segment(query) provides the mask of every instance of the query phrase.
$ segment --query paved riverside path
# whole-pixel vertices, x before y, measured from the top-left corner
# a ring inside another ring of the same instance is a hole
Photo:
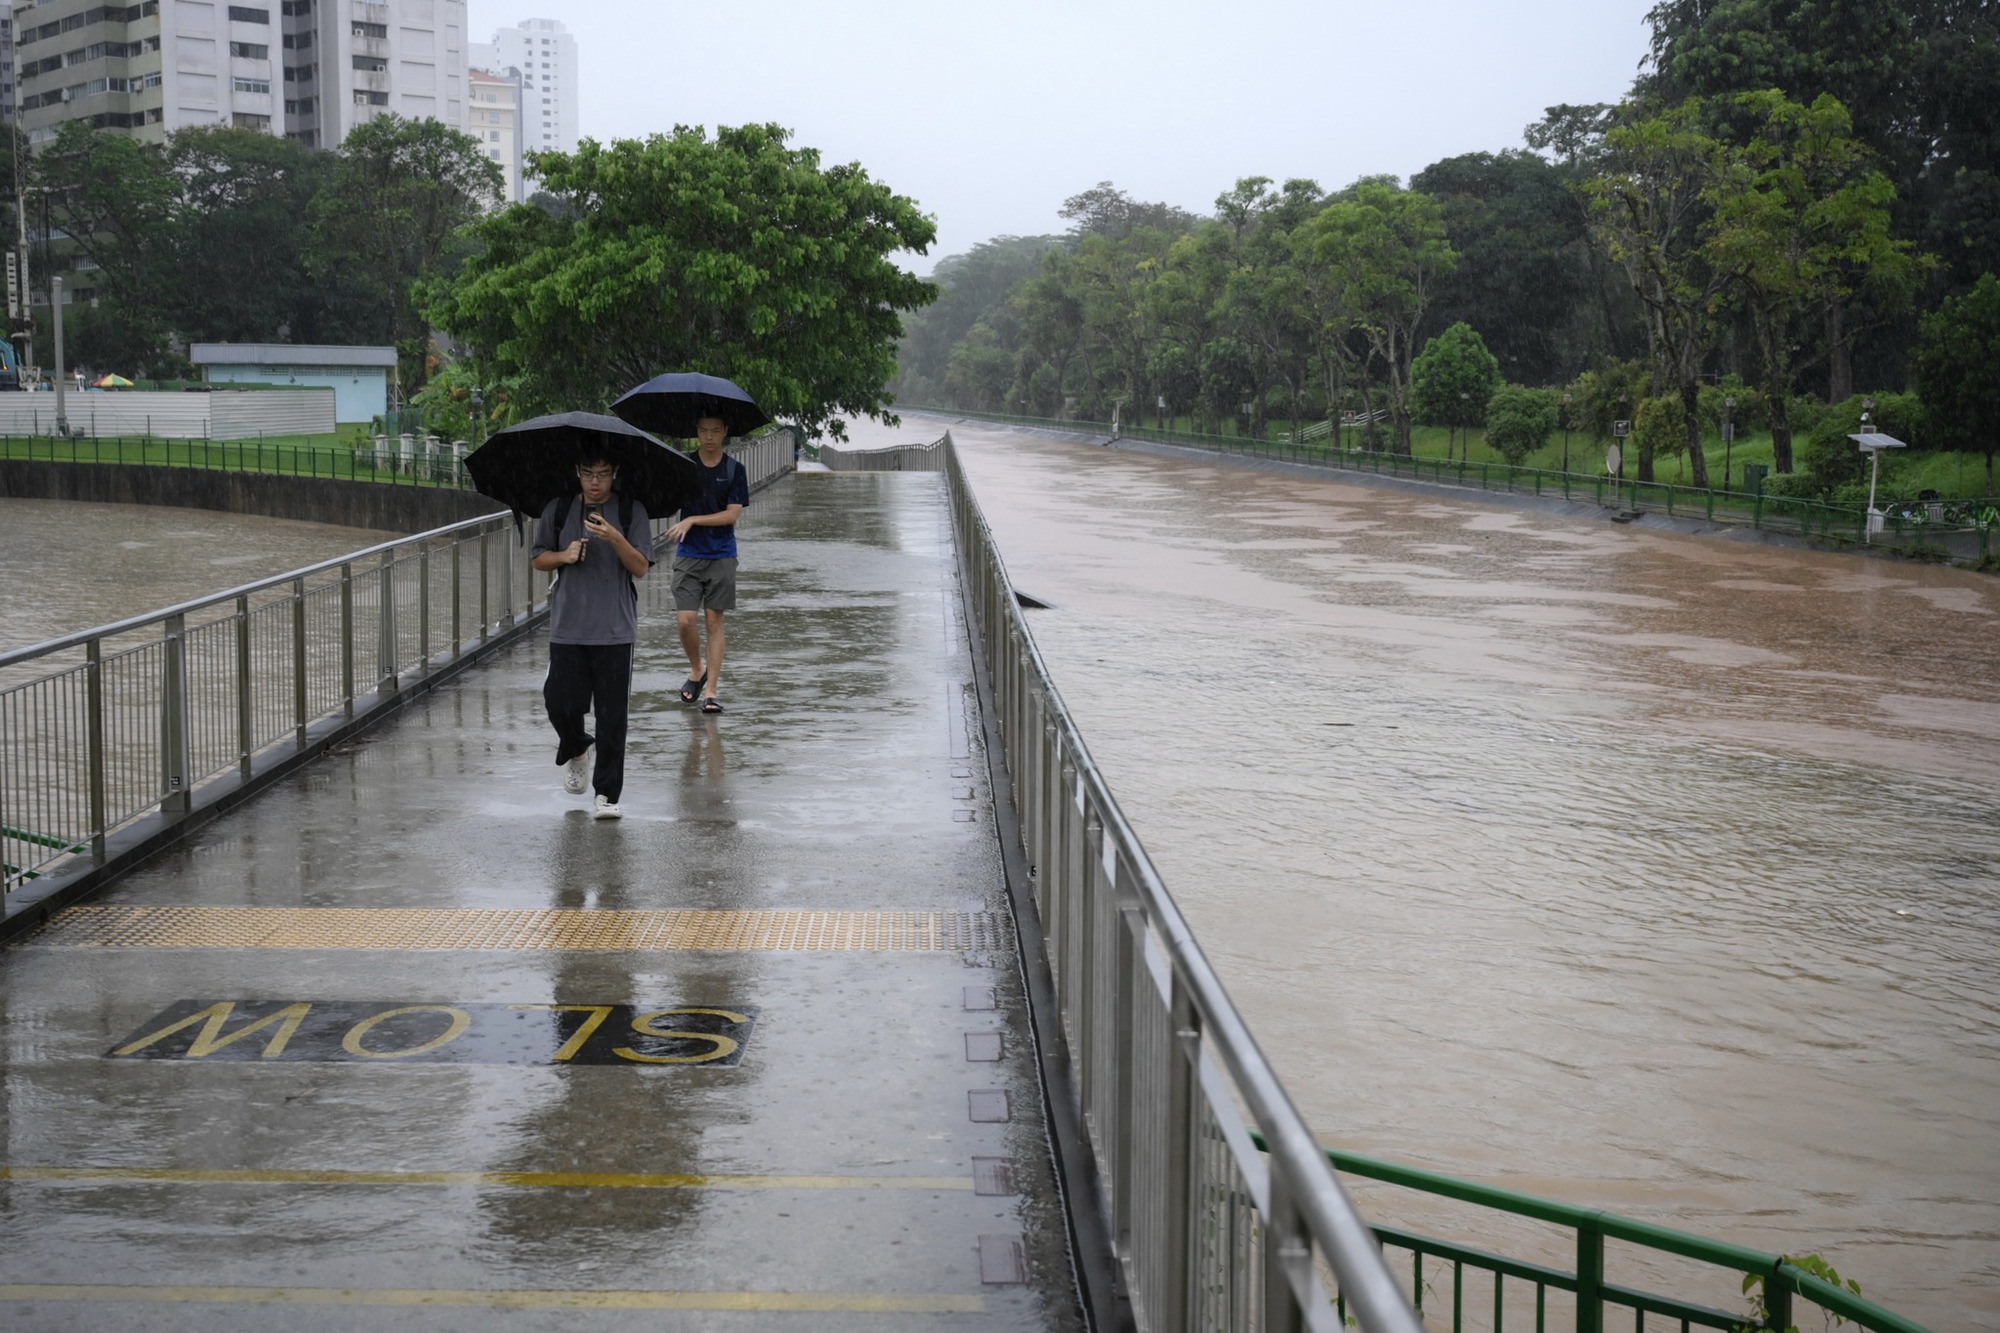
[[[599,822],[562,790],[540,698],[546,639],[536,634],[0,953],[4,1096],[0,1103],[0,1327],[25,1329],[1068,1329],[1080,1327],[1021,995],[941,476],[814,473],[786,479],[755,498],[743,525],[744,565],[719,718],[701,716],[674,698],[684,673],[664,570],[645,580],[624,820]]]

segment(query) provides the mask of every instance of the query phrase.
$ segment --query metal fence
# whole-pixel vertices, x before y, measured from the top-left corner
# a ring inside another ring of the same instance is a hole
[[[1338,1330],[1349,1315],[1364,1329],[1414,1333],[1419,1325],[1318,1146],[1245,1027],[1097,770],[1038,656],[989,530],[948,440],[941,441],[960,549],[995,705],[1068,1052],[1077,1111],[1095,1152],[1109,1233],[1140,1330]],[[1272,1146],[1260,1153],[1253,1132]]]
[[[1735,490],[1693,487],[1599,475],[1403,455],[1387,451],[1348,448],[1333,438],[1263,440],[1120,426],[1115,437],[1252,458],[1379,475],[1491,492],[1545,496],[1587,503],[1633,515],[1650,512],[1827,542],[1877,545],[1974,565],[2000,558],[2000,502],[1993,497],[1961,506],[1892,504],[1871,528],[1866,507]],[[1109,423],[1053,420],[960,410],[911,408],[950,417],[1109,437],[1115,433]]]
[[[257,757],[277,747],[306,748],[315,723],[353,717],[363,697],[387,695],[483,646],[498,630],[520,624],[546,607],[547,577],[529,569],[511,518],[498,515],[470,520],[148,614],[0,655],[0,851],[7,893],[77,857],[103,862],[111,835],[142,816],[186,814],[203,786],[225,777],[249,777]]]
[[[526,534],[507,514],[454,524],[172,607],[0,655],[0,885],[8,895],[40,877],[104,865],[116,834],[149,816],[183,817],[199,806],[204,788],[248,778],[272,754],[305,752],[324,722],[343,722],[392,703],[400,690],[537,621],[546,610],[549,577],[530,568],[523,545]],[[732,445],[755,490],[793,468],[794,439],[781,431]],[[228,457],[244,471],[254,455]]]
[[[1474,1206],[1474,1241],[1452,1241],[1401,1227],[1375,1226],[1375,1234],[1408,1277],[1414,1302],[1426,1317],[1456,1329],[1571,1328],[1578,1333],[1601,1333],[1607,1326],[1670,1327],[1738,1333],[1751,1329],[1788,1330],[1820,1323],[1800,1317],[1817,1312],[1828,1328],[1847,1321],[1871,1333],[1926,1333],[1921,1325],[1880,1308],[1836,1281],[1813,1260],[1788,1258],[1597,1210],[1544,1199],[1352,1153],[1329,1149],[1326,1156],[1342,1173]],[[1572,1267],[1499,1254],[1490,1237],[1513,1217],[1545,1225],[1552,1242],[1543,1248],[1566,1253]],[[1676,1272],[1676,1294],[1666,1295],[1613,1279],[1615,1267]],[[1734,1310],[1717,1303],[1733,1297],[1739,1302]]]
[[[944,452],[950,438],[948,432],[942,441],[926,444],[906,445],[864,450],[840,448],[832,445],[820,445],[819,459],[829,470],[841,472],[852,471],[881,472],[889,471],[940,472],[944,470]]]

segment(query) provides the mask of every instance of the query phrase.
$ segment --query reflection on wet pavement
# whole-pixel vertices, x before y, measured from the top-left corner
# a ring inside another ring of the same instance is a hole
[[[1301,1108],[1331,1143],[1665,1222],[1769,1251],[1820,1253],[1891,1309],[1941,1328],[2000,1327],[2000,580],[1961,571],[1610,524],[1588,515],[1080,444],[964,421],[950,426],[1017,585],[1057,604],[1029,615],[1036,640],[1095,757]],[[946,423],[911,417],[896,431],[859,424],[863,442],[935,438]]]

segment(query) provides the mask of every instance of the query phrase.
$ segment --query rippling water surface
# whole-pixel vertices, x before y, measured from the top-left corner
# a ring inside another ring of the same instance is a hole
[[[0,546],[0,608],[5,608],[0,650],[20,648],[300,568],[403,535],[307,522],[190,509],[0,498],[0,528],[8,537]]]
[[[1613,525],[1593,516],[1109,449],[966,423],[950,427],[1017,586],[1053,604],[1029,623],[1094,756],[1306,1117],[1330,1142],[1782,1252],[1820,1252],[1888,1307],[1941,1328],[2000,1327],[2000,580],[1967,572]],[[863,443],[935,438],[943,424],[913,418],[897,431],[861,425]]]

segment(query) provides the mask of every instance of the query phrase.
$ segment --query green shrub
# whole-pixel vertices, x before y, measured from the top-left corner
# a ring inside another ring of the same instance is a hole
[[[1517,466],[1531,453],[1543,446],[1557,427],[1560,403],[1555,391],[1504,384],[1494,392],[1486,409],[1486,443],[1502,455],[1510,465]]]

